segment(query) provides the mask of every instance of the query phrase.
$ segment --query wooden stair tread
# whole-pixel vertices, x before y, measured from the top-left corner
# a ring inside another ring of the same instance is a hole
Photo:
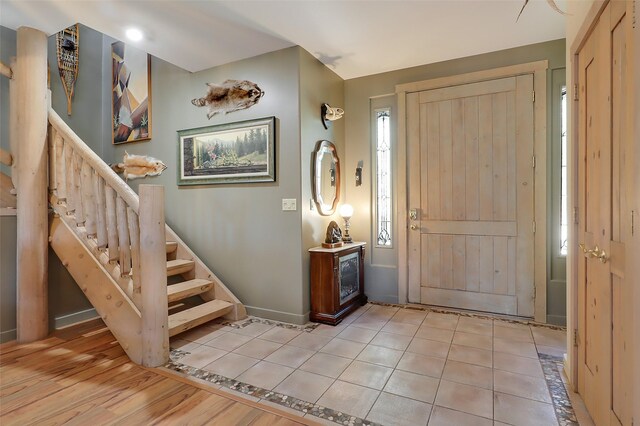
[[[177,259],[175,260],[171,260],[167,261],[167,276],[172,276],[184,273],[190,271],[194,268],[195,264],[194,260]]]
[[[168,286],[168,301],[169,303],[180,300],[203,293],[213,288],[214,284],[212,281],[201,279],[193,279],[190,280],[174,284]]]
[[[176,251],[176,250],[178,246],[178,242],[168,241],[166,243],[166,252],[167,254]]]
[[[168,317],[169,335],[170,337],[217,318],[224,315],[233,309],[233,305],[225,301],[216,299],[177,313],[173,314]]]

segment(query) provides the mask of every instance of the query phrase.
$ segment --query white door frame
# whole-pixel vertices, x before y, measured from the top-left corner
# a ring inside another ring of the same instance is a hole
[[[407,147],[406,94],[416,92],[527,74],[533,74],[535,98],[534,111],[534,155],[538,159],[534,172],[535,197],[534,206],[534,216],[536,224],[536,231],[534,239],[534,263],[535,308],[534,320],[546,323],[547,239],[546,165],[547,139],[546,120],[547,78],[548,60],[539,61],[499,68],[397,85],[396,90],[398,106],[398,194],[398,303],[408,303],[408,237],[407,230],[409,225],[408,214]]]

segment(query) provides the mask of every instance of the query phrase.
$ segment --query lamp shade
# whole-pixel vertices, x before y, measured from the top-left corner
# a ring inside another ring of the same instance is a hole
[[[343,218],[351,218],[354,212],[353,207],[349,204],[342,204],[339,210],[339,215]]]

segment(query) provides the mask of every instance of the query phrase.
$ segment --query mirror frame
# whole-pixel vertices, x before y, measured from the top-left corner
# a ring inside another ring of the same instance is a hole
[[[318,212],[321,216],[328,216],[334,213],[339,202],[340,196],[340,174],[340,164],[335,145],[331,142],[327,140],[321,140],[316,143],[316,146],[312,154],[312,185],[312,196]],[[321,175],[322,171],[321,167],[318,167],[318,161],[322,159],[318,156],[324,149],[328,150],[332,157],[335,167],[335,185],[336,191],[334,199],[329,208],[325,208],[321,193]]]

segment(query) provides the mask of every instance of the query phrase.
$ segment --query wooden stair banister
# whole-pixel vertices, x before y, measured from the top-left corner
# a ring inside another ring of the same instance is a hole
[[[158,366],[167,362],[169,353],[169,337],[221,316],[231,319],[241,319],[247,316],[245,308],[229,290],[164,222],[164,187],[156,185],[139,185],[139,196],[68,127],[55,111],[49,108],[49,188],[51,205],[57,215],[51,226],[51,245],[96,309],[105,321],[132,360],[147,366]],[[105,275],[104,279],[87,282],[85,271],[100,271]],[[169,304],[178,303],[182,311],[168,316]],[[125,315],[129,329],[121,330],[123,324],[113,315]],[[182,276],[183,281],[168,286],[167,277]],[[194,307],[188,307],[195,295],[206,301]],[[68,257],[72,246],[76,256]]]
[[[73,277],[87,295],[92,291],[94,295],[90,300],[103,319],[110,327],[132,360],[146,366],[160,366],[168,361],[169,345],[166,277],[166,247],[164,211],[164,188],[156,185],[140,185],[140,197],[101,159],[83,142],[53,110],[49,109],[49,131],[50,173],[49,184],[52,204],[55,210],[97,262],[102,265],[101,270],[109,278],[100,283],[104,290],[91,290],[96,285],[86,282],[82,274],[76,273]],[[123,311],[129,313],[128,327],[138,330],[136,338],[124,338],[130,334],[120,329],[124,326],[113,319],[113,315],[122,315]],[[66,247],[51,240],[60,258],[66,258]],[[126,297],[127,303],[119,301],[115,312],[111,302],[115,294]],[[86,268],[87,266],[72,265],[68,259],[65,265],[69,270]],[[108,291],[104,299],[94,294]],[[141,197],[145,206],[140,210]]]
[[[166,240],[164,230],[165,219],[164,210],[164,187],[157,185],[140,185],[140,197],[143,201],[139,212],[140,234],[140,265],[142,317],[142,364],[148,366],[155,366],[164,364],[168,361],[169,351],[169,330],[167,305],[168,303],[166,286],[159,286],[160,283],[166,282]]]
[[[0,63],[0,74],[11,79],[13,78],[13,72],[11,68],[5,64],[1,62]]]

